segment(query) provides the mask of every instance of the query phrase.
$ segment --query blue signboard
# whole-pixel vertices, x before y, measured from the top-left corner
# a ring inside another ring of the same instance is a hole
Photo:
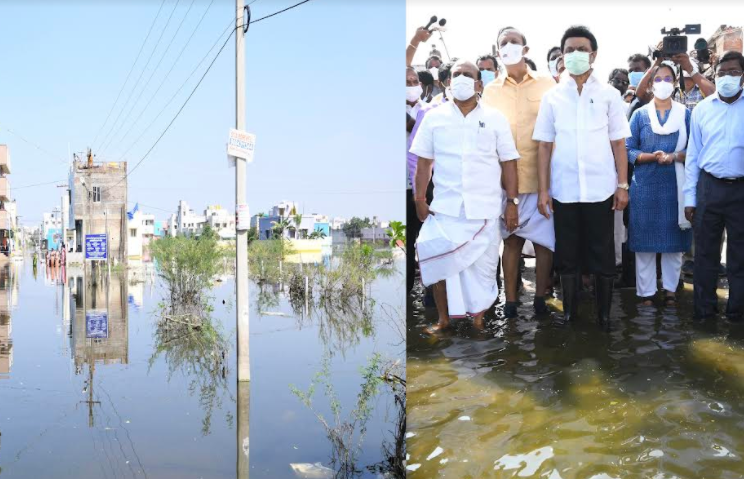
[[[85,236],[85,260],[107,260],[107,239],[105,234],[90,234]]]
[[[108,311],[86,311],[86,338],[91,339],[103,339],[108,338]]]
[[[47,248],[50,250],[55,249],[55,250],[59,248],[62,236],[62,230],[58,228],[49,228],[47,231],[47,235],[45,239],[47,240]]]

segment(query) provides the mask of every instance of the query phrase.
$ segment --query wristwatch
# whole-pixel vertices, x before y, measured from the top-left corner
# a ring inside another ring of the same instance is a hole
[[[507,198],[507,202],[509,202],[515,205],[518,205],[519,203],[519,198]]]
[[[627,191],[629,190],[629,184],[627,183],[621,183],[616,186],[620,189],[623,189]]]

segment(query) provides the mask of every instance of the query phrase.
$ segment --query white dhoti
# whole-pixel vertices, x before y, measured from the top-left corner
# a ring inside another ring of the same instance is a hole
[[[620,266],[622,263],[622,244],[627,241],[627,232],[623,220],[623,211],[615,211],[614,218],[614,234],[615,258],[616,266]]]
[[[512,235],[515,235],[528,241],[546,248],[551,251],[555,251],[555,233],[553,219],[553,215],[546,219],[538,210],[538,193],[529,193],[527,194],[519,194],[518,215],[519,224],[516,230],[512,232],[508,232],[503,217],[499,219],[500,229],[501,236],[505,239]],[[534,256],[534,247],[530,250],[525,242],[525,247],[522,253]],[[503,212],[506,210],[506,197],[504,200]]]
[[[498,289],[496,281],[500,238],[496,220],[468,220],[462,214],[459,218],[441,214],[429,215],[422,226],[416,244],[418,258],[422,281],[426,287],[443,280],[446,282],[449,317],[461,317],[478,314],[490,308],[498,297]]]

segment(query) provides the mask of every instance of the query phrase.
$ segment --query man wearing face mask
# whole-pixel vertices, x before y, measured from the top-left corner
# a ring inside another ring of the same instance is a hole
[[[432,99],[430,103],[424,105],[417,114],[416,121],[410,134],[407,150],[407,156],[408,176],[412,183],[414,180],[418,157],[409,151],[411,144],[417,133],[422,121],[428,111],[448,101],[451,96],[451,92],[449,92],[450,75],[453,64],[449,62],[440,69],[439,81],[446,89],[443,93]],[[415,283],[414,271],[416,266],[416,261],[415,242],[422,223],[418,218],[415,209],[415,204],[412,199],[416,193],[412,188],[411,193],[410,200],[413,205],[413,211],[409,211],[407,218],[407,277],[408,283],[407,290],[410,292]],[[431,180],[425,193],[426,202],[430,204],[433,198],[433,184]]]
[[[638,94],[639,86],[646,73],[651,67],[651,61],[648,57],[641,54],[633,54],[628,59],[628,74],[629,86],[633,88],[636,93],[627,110],[627,118],[630,119],[635,110],[647,104],[651,97],[644,94]]]
[[[559,59],[562,55],[561,48],[557,46],[551,48],[548,53],[547,58],[548,63],[548,67],[550,74],[557,84],[559,80],[560,73],[557,67],[557,63]]]
[[[598,46],[595,36],[585,26],[572,26],[564,33],[561,43],[566,68],[569,74],[564,81],[546,93],[542,99],[532,139],[541,142],[538,148],[538,208],[547,219],[554,213],[556,243],[554,256],[556,268],[560,276],[563,295],[564,320],[575,320],[578,305],[579,267],[584,274],[594,274],[598,321],[608,325],[615,271],[614,242],[614,211],[624,209],[628,201],[627,156],[625,141],[630,132],[621,98],[611,86],[596,77],[591,66],[596,57]]]
[[[539,75],[527,65],[524,56],[529,50],[525,36],[518,30],[512,27],[505,27],[499,33],[497,39],[499,50],[498,55],[506,69],[506,74],[484,88],[482,103],[497,109],[507,117],[520,158],[517,165],[518,175],[518,196],[513,200],[517,206],[521,224],[511,234],[505,222],[501,221],[501,235],[504,240],[503,265],[506,295],[505,316],[509,318],[517,317],[519,270],[520,257],[526,240],[531,241],[535,248],[537,282],[534,303],[534,311],[540,315],[548,312],[544,296],[550,285],[553,252],[555,244],[553,220],[542,216],[537,209],[538,191],[537,159],[538,143],[532,137],[541,99],[546,92],[555,86],[554,78]]]
[[[729,298],[725,313],[730,321],[744,321],[744,133],[744,101],[742,97],[742,86],[744,82],[744,57],[741,52],[729,51],[723,54],[716,68],[716,94],[710,96],[698,104],[692,113],[690,140],[687,152],[685,192],[685,213],[688,220],[692,222],[695,243],[693,284],[694,288],[694,312],[696,318],[702,319],[714,316],[718,311],[718,302],[716,292],[723,229],[727,230],[727,273],[729,284]]]
[[[498,63],[496,59],[493,55],[484,55],[477,58],[476,65],[480,72],[484,88],[498,77]]]
[[[416,134],[410,151],[418,157],[415,179],[418,218],[424,222],[417,240],[417,252],[423,285],[432,285],[439,318],[438,324],[428,330],[434,332],[449,327],[451,317],[472,316],[475,328],[484,329],[484,312],[490,308],[498,297],[496,274],[500,241],[498,219],[502,213],[502,184],[508,199],[516,199],[518,190],[516,160],[519,156],[514,143],[507,119],[498,111],[482,105],[477,94],[483,89],[479,71],[473,63],[458,61],[452,69],[451,91],[453,99],[428,112]],[[505,214],[509,230],[513,231],[518,226],[518,212],[515,204],[509,201]],[[434,197],[430,207],[422,194],[434,171]]]

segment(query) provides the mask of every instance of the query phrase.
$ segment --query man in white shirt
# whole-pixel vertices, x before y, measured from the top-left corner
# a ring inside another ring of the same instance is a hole
[[[428,112],[417,131],[410,151],[418,156],[415,178],[416,211],[423,224],[416,245],[422,281],[425,286],[432,285],[440,322],[428,331],[433,332],[449,327],[450,317],[473,316],[475,328],[484,329],[484,314],[494,303],[498,295],[496,276],[500,238],[499,218],[502,214],[502,182],[508,199],[516,199],[518,192],[516,161],[519,157],[507,119],[500,112],[480,104],[477,95],[483,88],[479,70],[473,63],[460,61],[452,69],[451,90],[453,99]],[[509,232],[518,226],[517,206],[508,201],[504,215]],[[431,205],[427,205],[424,193],[431,178],[434,165],[434,196]]]
[[[561,277],[565,321],[574,319],[577,313],[579,273],[594,274],[596,279],[597,318],[601,324],[608,325],[615,270],[614,239],[614,211],[623,211],[628,201],[627,167],[628,163],[625,138],[631,135],[622,100],[615,89],[595,76],[591,67],[597,55],[597,40],[585,26],[574,26],[566,31],[560,44],[569,76],[543,97],[532,138],[541,142],[538,152],[538,206],[542,214],[548,218],[553,211],[556,237],[555,266]]]

